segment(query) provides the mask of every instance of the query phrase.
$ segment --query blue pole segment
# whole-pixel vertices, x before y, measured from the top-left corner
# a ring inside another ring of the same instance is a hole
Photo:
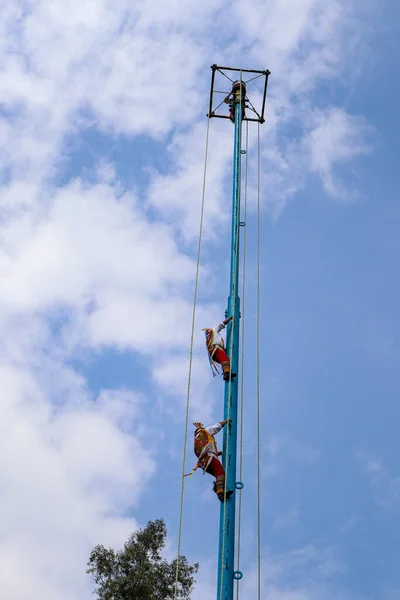
[[[235,549],[235,510],[236,478],[237,436],[238,391],[238,377],[225,383],[224,412],[224,419],[231,418],[231,425],[226,425],[224,429],[223,442],[223,464],[226,475],[226,490],[234,490],[233,494],[226,500],[226,506],[221,502],[220,519],[218,577],[217,600],[233,600],[235,571],[234,567]],[[238,373],[239,353],[239,324],[240,302],[238,295],[239,271],[239,234],[240,212],[240,183],[242,110],[241,101],[244,102],[244,92],[235,91],[234,104],[235,113],[234,132],[232,219],[231,259],[230,268],[230,294],[228,299],[227,316],[233,315],[233,320],[227,325],[227,351],[230,356],[232,372]],[[226,456],[227,439],[228,437],[228,455]]]

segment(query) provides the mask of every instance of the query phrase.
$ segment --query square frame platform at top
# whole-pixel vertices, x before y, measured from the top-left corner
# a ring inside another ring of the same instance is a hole
[[[231,91],[226,92],[224,91],[215,90],[215,81],[216,73],[218,72],[232,83],[232,85],[241,80],[246,85],[252,81],[264,77],[264,83],[262,95],[262,104],[259,111],[254,107],[247,94],[247,88],[244,100],[244,108],[250,111],[257,116],[253,117],[244,116],[242,120],[257,122],[261,124],[265,122],[264,115],[265,109],[268,80],[270,73],[269,69],[263,70],[258,70],[244,69],[228,67],[223,67],[215,64],[211,66],[212,72],[210,94],[209,111],[207,115],[208,118],[214,118],[231,119],[231,117],[218,111],[222,105],[228,104]],[[223,100],[213,109],[214,97],[217,94],[226,94]],[[230,77],[226,72],[235,73],[239,73],[239,78],[235,80]],[[244,73],[249,74],[255,75],[246,80],[242,77]]]

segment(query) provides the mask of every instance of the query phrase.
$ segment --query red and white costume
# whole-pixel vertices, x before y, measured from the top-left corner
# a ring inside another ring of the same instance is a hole
[[[224,476],[225,474],[224,468],[218,458],[218,451],[215,440],[213,439],[205,446],[199,458],[199,465],[202,469],[204,474],[206,472],[216,477]],[[217,423],[213,426],[211,426],[204,428],[212,437],[221,431],[222,427],[221,423]],[[195,438],[201,434],[201,428],[195,430]]]
[[[212,328],[208,328],[204,329],[206,337],[206,343],[209,355],[211,365],[215,367],[216,371],[215,363],[219,363],[222,367],[224,378],[228,377],[230,373],[230,361],[228,356],[226,353],[224,339],[220,336],[220,332],[225,328],[225,324],[222,322]]]
[[[207,472],[216,478],[213,489],[222,503],[232,495],[233,490],[225,490],[225,472],[222,464],[218,458],[218,449],[214,437],[223,427],[222,423],[217,423],[213,426],[205,428],[200,422],[193,423],[196,428],[194,435],[194,449],[195,453],[198,458],[198,462],[192,473],[199,467],[203,468],[203,473]]]

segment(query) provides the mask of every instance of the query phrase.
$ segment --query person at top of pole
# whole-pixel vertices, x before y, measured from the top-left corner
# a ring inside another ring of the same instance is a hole
[[[230,360],[226,352],[224,340],[220,335],[220,333],[233,318],[232,316],[212,328],[204,328],[201,330],[205,331],[206,345],[208,351],[211,368],[214,376],[219,373],[216,363],[220,364],[222,368],[224,381],[228,381],[233,379],[236,377],[236,373],[231,373],[231,367]]]
[[[198,461],[193,471],[185,476],[190,476],[201,466],[203,474],[207,473],[215,477],[213,490],[222,503],[232,495],[233,490],[225,490],[225,471],[218,457],[222,455],[222,451],[218,451],[214,435],[218,434],[221,430],[228,422],[228,420],[224,420],[212,426],[205,427],[201,422],[193,422],[195,428],[194,435],[194,452],[198,459]]]
[[[229,117],[234,124],[235,120],[235,108],[237,103],[242,102],[242,121],[245,117],[246,87],[245,83],[238,80],[233,83],[231,93],[223,101],[229,105]],[[243,95],[240,97],[240,93]]]

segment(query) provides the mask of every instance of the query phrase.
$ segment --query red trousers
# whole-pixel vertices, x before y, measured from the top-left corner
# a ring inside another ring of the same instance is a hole
[[[221,348],[217,346],[213,355],[213,360],[217,363],[221,364],[224,373],[227,372],[229,373],[230,369],[230,361],[228,356],[225,351]]]
[[[215,477],[222,476],[226,475],[223,467],[221,463],[218,459],[214,457],[211,461],[209,465],[206,470],[206,472],[214,476]]]

